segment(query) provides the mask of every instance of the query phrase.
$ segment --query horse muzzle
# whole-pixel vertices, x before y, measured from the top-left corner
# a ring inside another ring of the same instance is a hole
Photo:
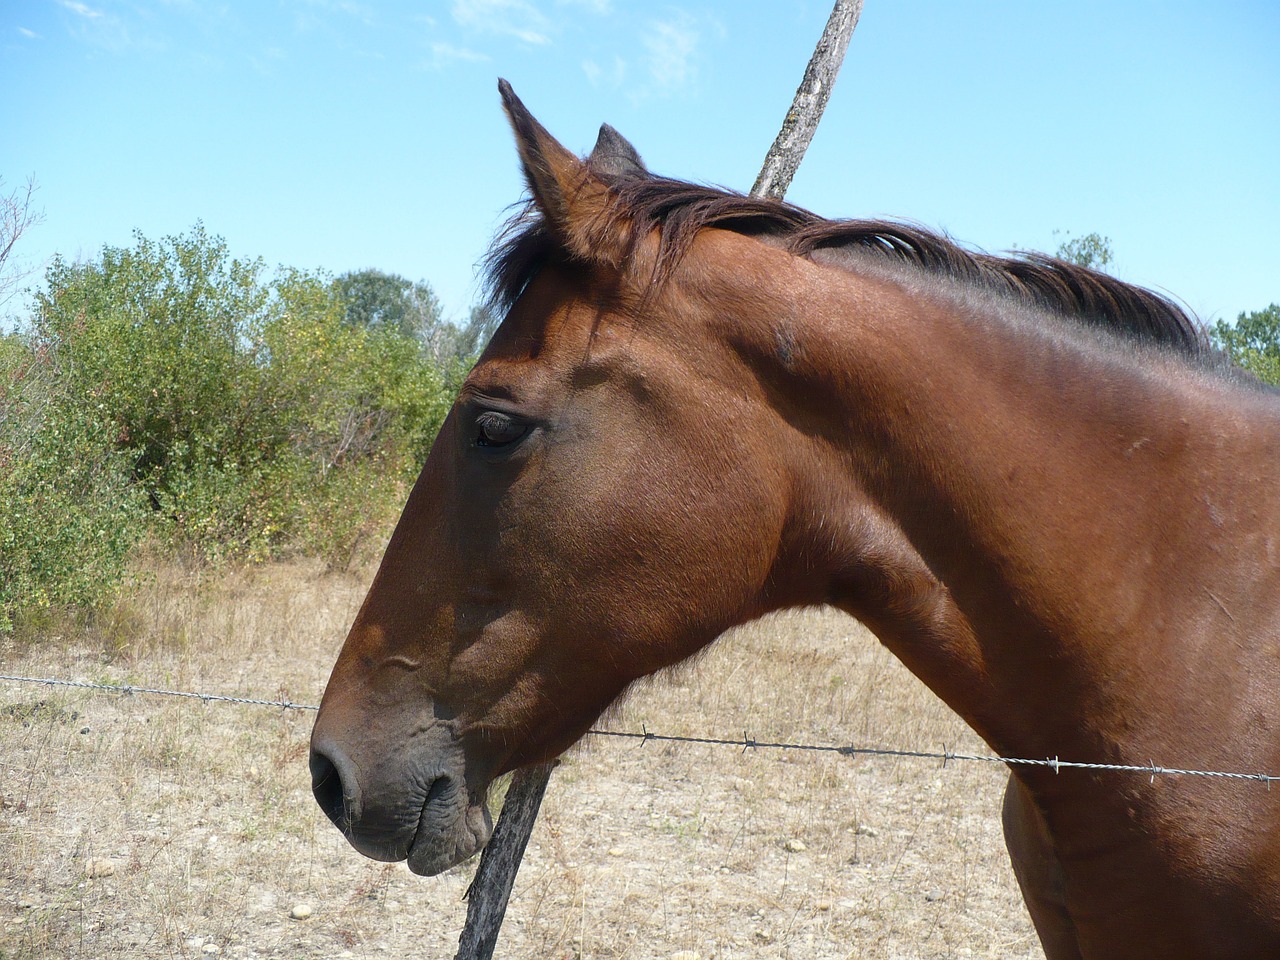
[[[487,789],[470,787],[466,779],[463,749],[444,724],[436,723],[409,736],[399,749],[375,753],[346,746],[333,737],[318,732],[313,735],[310,758],[313,793],[322,809],[358,852],[375,860],[408,862],[409,869],[420,875],[436,875],[469,858],[484,846],[492,832],[492,821],[484,802]]]

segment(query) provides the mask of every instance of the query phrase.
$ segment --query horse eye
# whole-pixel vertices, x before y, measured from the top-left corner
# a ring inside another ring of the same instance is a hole
[[[494,448],[507,446],[521,439],[528,431],[528,425],[498,411],[487,411],[476,417],[477,433],[475,442],[477,446]]]

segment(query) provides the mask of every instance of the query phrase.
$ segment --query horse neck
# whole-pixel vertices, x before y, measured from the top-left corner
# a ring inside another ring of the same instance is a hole
[[[1246,630],[1220,594],[1233,576],[1225,543],[1239,529],[1242,512],[1258,510],[1260,490],[1215,464],[1261,469],[1276,452],[1275,431],[1260,444],[1232,405],[1241,398],[1169,358],[1142,357],[1100,336],[1049,327],[979,293],[950,299],[900,279],[812,267],[801,290],[792,282],[751,357],[804,450],[795,489],[802,491],[787,562],[823,579],[825,599],[856,615],[998,750],[1043,755],[1113,755],[1113,745],[1133,738],[1150,688],[1171,682],[1167,668],[1174,646],[1203,643],[1205,629]],[[1196,590],[1168,589],[1189,577]],[[1262,491],[1275,506],[1275,484]]]

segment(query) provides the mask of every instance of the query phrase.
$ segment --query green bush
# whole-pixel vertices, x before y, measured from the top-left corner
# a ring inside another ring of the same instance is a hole
[[[25,336],[3,338],[6,393],[0,400],[0,486],[5,610],[24,603],[93,603],[92,584],[119,583],[127,552],[145,535],[207,560],[259,560],[288,551],[315,552],[338,566],[350,563],[387,527],[448,408],[456,370],[441,370],[419,338],[394,325],[353,326],[339,286],[322,274],[287,269],[266,280],[262,262],[232,259],[223,242],[198,225],[191,233],[154,243],[138,234],[133,248],[106,248],[90,263],[53,262]],[[96,553],[79,554],[76,539],[94,539]],[[57,519],[48,529],[36,530],[41,513]]]
[[[1280,385],[1280,304],[1271,304],[1265,310],[1240,313],[1235,323],[1230,325],[1220,319],[1209,332],[1215,343],[1229,354],[1235,363],[1249,370],[1262,380],[1274,385]]]
[[[92,607],[112,597],[123,580],[129,555],[139,538],[147,511],[138,490],[127,483],[128,466],[99,424],[73,415],[49,355],[33,350],[17,335],[0,337],[0,635],[12,629],[16,618],[64,607]]]
[[[56,259],[46,275],[47,289],[38,294],[34,331],[40,348],[56,358],[61,380],[73,406],[67,413],[82,424],[93,424],[112,438],[111,447],[129,459],[131,477],[157,509],[172,517],[174,491],[188,491],[193,475],[205,480],[238,468],[242,452],[229,438],[236,433],[260,433],[264,425],[237,388],[254,366],[239,331],[243,322],[264,312],[270,295],[257,278],[262,264],[228,260],[224,246],[198,228],[191,237],[171,238],[159,246],[138,235],[134,249],[105,248],[98,262],[71,265]]]

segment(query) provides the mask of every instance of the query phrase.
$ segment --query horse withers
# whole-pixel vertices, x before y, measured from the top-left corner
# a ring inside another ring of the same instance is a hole
[[[1002,755],[1280,772],[1280,401],[1216,357],[1195,321],[1160,296],[1053,258],[976,255],[916,226],[826,220],[797,208],[652,176],[630,145],[609,127],[584,161],[553,140],[504,83],[501,89],[533,200],[490,257],[491,292],[506,316],[443,425],[333,671],[313,733],[311,763],[317,800],[359,852],[433,875],[476,853],[491,831],[484,795],[495,776],[564,752],[633,681],[689,657],[730,627],[782,608],[831,603],[858,618]],[[1003,808],[1008,851],[1048,957],[1280,957],[1280,793],[1242,782],[1016,767]]]

